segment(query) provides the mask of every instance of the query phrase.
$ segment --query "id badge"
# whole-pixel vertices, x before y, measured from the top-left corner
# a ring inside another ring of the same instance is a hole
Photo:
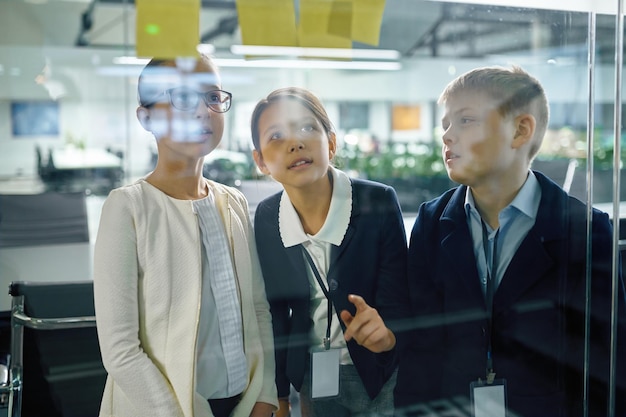
[[[506,381],[503,379],[495,379],[492,384],[488,384],[484,381],[475,381],[470,384],[470,392],[472,411],[472,417],[507,417],[506,406]]]
[[[339,378],[341,349],[328,349],[328,350],[311,351],[311,395],[312,399],[321,398],[335,397],[339,395]]]

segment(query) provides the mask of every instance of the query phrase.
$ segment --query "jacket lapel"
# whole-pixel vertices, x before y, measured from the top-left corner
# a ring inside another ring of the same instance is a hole
[[[302,245],[298,245],[285,248],[285,252],[289,261],[292,265],[299,273],[306,269],[304,268],[305,262],[302,251]]]
[[[466,189],[465,185],[457,188],[441,215],[440,220],[441,224],[440,241],[445,258],[441,261],[441,265],[445,268],[449,268],[453,270],[450,276],[460,278],[468,293],[478,303],[484,304],[484,298],[481,287],[473,247],[472,240],[467,223],[466,214],[464,205]],[[448,274],[442,274],[443,277]]]
[[[545,279],[545,273],[553,266],[554,262],[552,255],[546,250],[546,246],[559,241],[564,241],[567,237],[568,227],[567,220],[568,216],[564,214],[568,211],[567,196],[563,191],[540,174],[535,173],[542,190],[542,195],[535,223],[522,242],[511,261],[495,294],[494,301],[494,313],[509,308],[530,288],[538,281]]]
[[[328,272],[328,282],[333,279],[339,282],[339,277],[334,277],[340,269],[338,266],[345,251],[356,232],[357,228],[358,220],[360,213],[358,198],[357,194],[353,190],[352,199],[352,211],[349,224],[341,244],[338,248],[334,244],[331,248],[331,257],[330,268]]]
[[[213,186],[211,183],[211,187],[214,194],[216,206],[224,224],[226,232],[229,242],[232,242],[232,236],[233,232],[232,227],[229,210],[229,195],[218,186]]]

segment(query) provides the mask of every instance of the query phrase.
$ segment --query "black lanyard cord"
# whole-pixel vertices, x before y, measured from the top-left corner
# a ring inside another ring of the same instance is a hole
[[[495,289],[495,284],[494,280],[497,279],[497,241],[499,232],[499,228],[496,232],[493,241],[493,248],[492,252],[491,263],[489,263],[488,254],[488,235],[487,228],[484,221],[481,220],[483,236],[483,248],[485,257],[487,273],[486,292],[487,322],[488,326],[486,335],[487,339],[487,364],[486,368],[487,382],[492,383],[495,377],[495,373],[493,369],[492,345],[491,338],[492,340],[493,305],[493,301]]]
[[[324,284],[319,272],[311,256],[304,246],[301,245],[302,251],[306,258],[313,272],[315,277],[323,292],[327,300],[327,323],[326,336],[323,341],[324,347],[326,350],[330,349],[331,323],[332,323],[332,305],[331,300],[329,295],[329,291]]]

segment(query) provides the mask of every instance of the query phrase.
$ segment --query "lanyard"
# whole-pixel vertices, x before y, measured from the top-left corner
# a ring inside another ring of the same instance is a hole
[[[495,377],[495,373],[493,369],[492,348],[491,340],[492,334],[493,308],[494,289],[495,285],[494,280],[497,279],[497,241],[499,233],[499,227],[493,239],[493,245],[491,263],[489,263],[488,254],[488,234],[485,222],[481,220],[482,227],[483,247],[485,257],[487,273],[486,294],[487,318],[488,324],[487,335],[487,360],[486,373],[487,381],[490,385]]]
[[[319,272],[315,264],[308,251],[301,244],[302,251],[306,258],[313,272],[315,277],[323,292],[327,300],[327,323],[326,336],[323,340],[325,350],[329,350],[330,348],[331,333],[332,313],[332,305],[331,300],[329,295],[329,291],[324,284]]]

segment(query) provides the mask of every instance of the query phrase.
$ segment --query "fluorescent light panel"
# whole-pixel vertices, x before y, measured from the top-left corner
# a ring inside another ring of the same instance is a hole
[[[364,61],[336,61],[314,60],[279,60],[275,59],[253,60],[231,59],[214,59],[218,66],[223,67],[256,68],[281,68],[304,69],[334,69],[357,70],[400,70],[402,65],[398,62]]]
[[[253,56],[276,56],[299,57],[331,58],[385,60],[396,60],[400,58],[400,54],[397,50],[359,49],[333,48],[318,48],[296,47],[274,46],[250,45],[231,45],[230,52],[236,55]]]
[[[217,58],[213,60],[220,67],[253,68],[281,68],[314,69],[334,69],[357,70],[370,70],[387,71],[400,70],[402,65],[398,62],[364,61],[334,61],[312,60],[280,60],[272,59],[254,60],[232,59],[223,59]],[[113,57],[113,64],[124,65],[144,65],[148,63],[150,59],[129,56]]]
[[[112,60],[114,64],[121,65],[145,65],[151,60],[148,58],[140,58],[132,56],[122,56],[118,57],[114,57]]]

